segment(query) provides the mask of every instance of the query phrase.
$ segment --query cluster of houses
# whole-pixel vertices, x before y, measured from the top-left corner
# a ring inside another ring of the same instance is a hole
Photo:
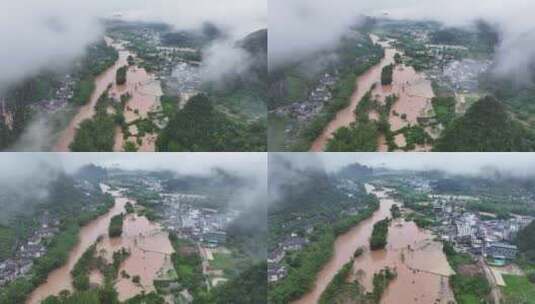
[[[74,90],[78,79],[69,74],[65,74],[60,82],[59,86],[54,93],[54,97],[50,99],[40,101],[36,103],[32,106],[37,110],[51,113],[56,111],[62,108],[73,98],[74,94]]]
[[[489,60],[480,61],[471,59],[463,59],[463,60],[451,62],[448,66],[446,66],[443,72],[444,76],[452,86],[455,91],[461,93],[473,93],[478,91],[479,87],[479,76],[487,71],[491,65],[491,61]]]
[[[60,221],[52,216],[49,212],[45,211],[42,215],[37,218],[36,228],[35,228],[27,239],[18,243],[13,256],[3,261],[0,261],[0,286],[3,286],[9,282],[27,274],[33,265],[33,260],[42,256],[46,253],[46,242],[59,232]]]
[[[302,237],[295,233],[292,233],[291,235],[278,244],[276,248],[269,253],[267,261],[268,261],[268,282],[275,282],[287,276],[288,271],[286,266],[282,262],[287,253],[290,252],[302,250],[309,242],[306,238]],[[308,234],[312,231],[307,231]]]
[[[281,116],[289,116],[295,118],[300,121],[308,121],[316,116],[321,110],[325,104],[330,102],[332,98],[331,90],[335,85],[338,78],[336,73],[322,73],[318,79],[316,87],[311,90],[306,100],[293,103],[287,106],[281,107],[276,110],[276,113]]]
[[[452,242],[458,251],[471,253],[473,255],[486,257],[489,263],[497,265],[503,265],[515,259],[518,252],[518,248],[514,245],[514,241],[519,231],[526,227],[535,218],[527,216],[514,215],[507,219],[497,218],[493,213],[475,212],[471,212],[458,205],[459,200],[463,200],[470,199],[470,197],[455,198],[451,197],[448,199],[443,198],[439,199],[435,198],[433,204],[433,208],[436,218],[440,225],[437,229],[443,239]]]
[[[199,92],[202,83],[199,66],[185,62],[179,62],[175,67],[172,72],[171,76],[167,80],[167,86],[171,88],[175,91],[179,93],[183,100],[187,100]]]
[[[172,231],[181,237],[195,241],[200,242],[205,246],[215,248],[225,243],[227,234],[226,229],[231,222],[240,214],[235,210],[224,211],[208,208],[197,207],[194,205],[207,199],[204,195],[172,193],[174,194],[163,194],[163,209],[161,222],[168,231]]]

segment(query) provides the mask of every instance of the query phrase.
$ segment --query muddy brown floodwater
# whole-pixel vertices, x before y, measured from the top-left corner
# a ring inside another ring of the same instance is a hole
[[[88,224],[81,229],[79,235],[79,242],[71,251],[68,258],[67,263],[63,266],[51,272],[48,276],[46,282],[42,284],[36,289],[32,293],[28,298],[27,303],[32,304],[36,304],[43,300],[50,295],[56,295],[63,290],[72,290],[71,277],[70,272],[78,260],[87,249],[96,241],[98,237],[107,233],[110,221],[113,216],[124,212],[124,204],[116,203],[114,206],[109,212],[104,215],[99,217]],[[104,191],[109,191],[108,187],[102,184],[100,188]]]
[[[386,191],[377,191],[372,185],[366,185],[367,191],[375,193],[380,200],[380,208],[369,218],[363,221],[336,239],[333,256],[317,275],[314,288],[293,304],[313,304],[318,302],[321,295],[342,266],[351,260],[356,249],[361,247],[365,248],[364,253],[354,261],[353,270],[354,278],[368,291],[372,291],[372,284],[373,274],[388,266],[396,269],[399,276],[387,287],[380,302],[387,304],[410,303],[447,303],[454,300],[453,295],[448,283],[448,276],[453,273],[442,251],[441,243],[433,241],[433,236],[428,232],[420,229],[412,222],[405,222],[401,219],[393,221],[389,230],[387,249],[370,252],[369,247],[369,241],[373,228],[374,223],[391,216],[390,209],[396,202],[387,196]]]
[[[50,273],[47,277],[47,281],[34,290],[25,304],[37,304],[50,295],[57,295],[63,290],[74,290],[71,283],[72,279],[70,272],[83,253],[101,237],[101,239],[97,244],[97,254],[104,257],[111,263],[113,252],[125,247],[131,254],[123,263],[119,270],[120,274],[123,270],[131,276],[140,275],[140,284],[134,284],[131,279],[125,279],[119,274],[115,286],[121,302],[144,291],[148,293],[154,290],[153,280],[166,274],[173,266],[170,260],[170,256],[174,251],[168,239],[168,235],[158,224],[152,223],[146,218],[131,214],[125,216],[123,227],[123,233],[120,237],[109,239],[108,234],[108,228],[112,217],[125,212],[125,205],[128,201],[135,205],[135,201],[125,197],[118,191],[110,191],[109,187],[101,185],[102,190],[111,194],[115,197],[115,205],[109,212],[91,222],[82,228],[79,234],[79,242],[70,253],[66,264]],[[91,283],[99,285],[103,282],[103,275],[96,270],[91,272],[90,277]]]
[[[160,225],[151,222],[145,217],[141,217],[134,214],[130,214],[125,217],[123,225],[123,233],[120,237],[111,239],[106,236],[97,246],[97,251],[99,255],[105,257],[110,264],[113,260],[112,256],[114,252],[125,248],[130,252],[130,256],[126,260],[119,269],[119,273],[124,271],[131,277],[126,279],[119,274],[115,287],[119,295],[119,300],[123,301],[143,292],[148,293],[155,290],[153,283],[155,279],[166,274],[168,270],[174,269],[170,256],[174,251],[168,238],[167,232],[163,231]],[[115,201],[125,204],[129,201],[135,204],[135,201],[122,197],[118,197]],[[134,283],[131,278],[137,274],[140,278],[140,284]]]
[[[144,69],[134,66],[129,66],[127,74],[127,83],[119,86],[115,85],[116,74],[117,70],[122,67],[128,65],[127,60],[128,56],[136,57],[136,55],[124,48],[123,43],[115,41],[108,37],[104,38],[108,45],[114,47],[119,53],[119,57],[115,64],[95,78],[95,89],[91,95],[88,103],[79,108],[77,112],[68,125],[61,133],[58,140],[52,149],[57,152],[63,152],[70,151],[69,147],[75,137],[79,125],[85,120],[92,118],[95,114],[95,106],[99,98],[111,84],[110,96],[119,100],[121,95],[129,93],[132,97],[126,106],[124,113],[125,119],[127,123],[140,119],[147,118],[149,112],[159,109],[160,105],[160,98],[162,94],[161,84],[155,77]],[[148,135],[144,137],[140,150],[146,152],[155,150],[155,139]],[[124,140],[120,128],[116,128],[114,151],[123,151]],[[130,141],[135,142],[135,139],[129,138]]]
[[[347,127],[356,120],[356,116],[354,112],[364,95],[375,85],[372,96],[379,101],[384,102],[386,97],[395,93],[399,98],[392,108],[389,119],[391,125],[392,131],[396,131],[410,124],[413,125],[417,124],[417,118],[426,116],[432,108],[431,99],[434,95],[430,81],[423,74],[415,72],[414,68],[401,64],[396,66],[393,75],[393,83],[385,87],[380,84],[381,78],[381,74],[383,67],[394,63],[394,57],[396,53],[403,54],[391,46],[392,40],[380,40],[379,37],[372,34],[370,37],[374,43],[381,45],[385,50],[385,55],[379,64],[372,67],[362,75],[357,78],[356,83],[356,88],[351,98],[349,106],[339,111],[334,118],[324,129],[320,135],[312,144],[310,151],[315,152],[320,152],[325,150],[327,144],[337,130],[342,127]],[[379,139],[379,150],[385,150],[384,140]],[[431,147],[416,147],[416,150],[428,151]],[[404,144],[404,138],[398,139],[398,143]],[[406,118],[402,119],[401,114],[405,114]],[[378,113],[372,113],[372,119]]]

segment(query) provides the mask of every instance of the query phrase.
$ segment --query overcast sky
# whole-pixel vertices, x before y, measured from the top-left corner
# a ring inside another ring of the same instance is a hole
[[[432,170],[436,169],[455,174],[480,174],[492,168],[518,176],[534,175],[535,169],[535,154],[529,153],[278,153],[291,160],[293,164],[304,166],[317,166],[325,168],[328,172],[333,172],[349,164],[355,163],[359,163],[375,167],[385,167],[393,169],[426,170]]]
[[[320,0],[269,0],[270,63],[275,66],[295,58],[333,45],[347,29],[351,25],[357,23],[358,16],[365,15],[382,15],[387,12],[390,17],[397,18],[419,20],[424,19],[440,21],[450,25],[464,25],[481,18],[497,24],[504,39],[498,50],[499,72],[508,74],[525,72],[526,64],[533,62],[535,58],[535,19],[531,16],[535,8],[535,0],[424,0],[332,0],[328,1]]]
[[[252,177],[265,180],[267,161],[267,155],[263,153],[0,153],[0,167],[2,171],[0,181],[12,181],[16,179],[34,178],[39,175],[43,167],[49,166],[64,170],[71,174],[81,167],[88,164],[94,164],[106,167],[117,167],[125,169],[169,170],[185,174],[203,174],[208,173],[214,168],[222,168],[247,177]]]
[[[189,29],[197,27],[205,22],[211,22],[227,30],[234,36],[238,37],[267,26],[267,0],[114,0],[77,1],[73,0],[24,0],[20,1],[3,1],[0,5],[0,40],[2,44],[0,51],[0,66],[3,70],[0,74],[0,91],[9,85],[45,67],[65,66],[82,53],[87,44],[101,37],[102,29],[97,22],[100,17],[109,17],[116,13],[122,13],[127,20],[162,21],[173,25],[178,29]]]

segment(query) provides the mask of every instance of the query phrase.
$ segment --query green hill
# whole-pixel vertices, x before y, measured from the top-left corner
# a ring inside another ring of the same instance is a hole
[[[233,118],[216,109],[211,99],[205,95],[200,94],[191,98],[185,107],[172,117],[167,127],[163,129],[156,143],[158,151],[174,152],[191,151],[266,151],[265,128],[260,121],[248,124]]]
[[[481,99],[468,109],[467,113],[463,116],[458,118],[449,125],[444,131],[434,146],[434,151],[453,152],[485,152],[532,151],[535,147],[535,142],[533,136],[519,123],[511,118],[504,105],[492,97],[488,96]]]

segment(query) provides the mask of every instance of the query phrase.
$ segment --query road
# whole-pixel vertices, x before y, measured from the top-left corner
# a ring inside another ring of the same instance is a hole
[[[484,271],[486,277],[489,283],[491,288],[491,292],[490,293],[492,301],[496,304],[500,304],[501,303],[501,299],[502,297],[500,288],[497,284],[496,279],[488,265],[485,263],[484,258],[481,257],[478,262]]]

